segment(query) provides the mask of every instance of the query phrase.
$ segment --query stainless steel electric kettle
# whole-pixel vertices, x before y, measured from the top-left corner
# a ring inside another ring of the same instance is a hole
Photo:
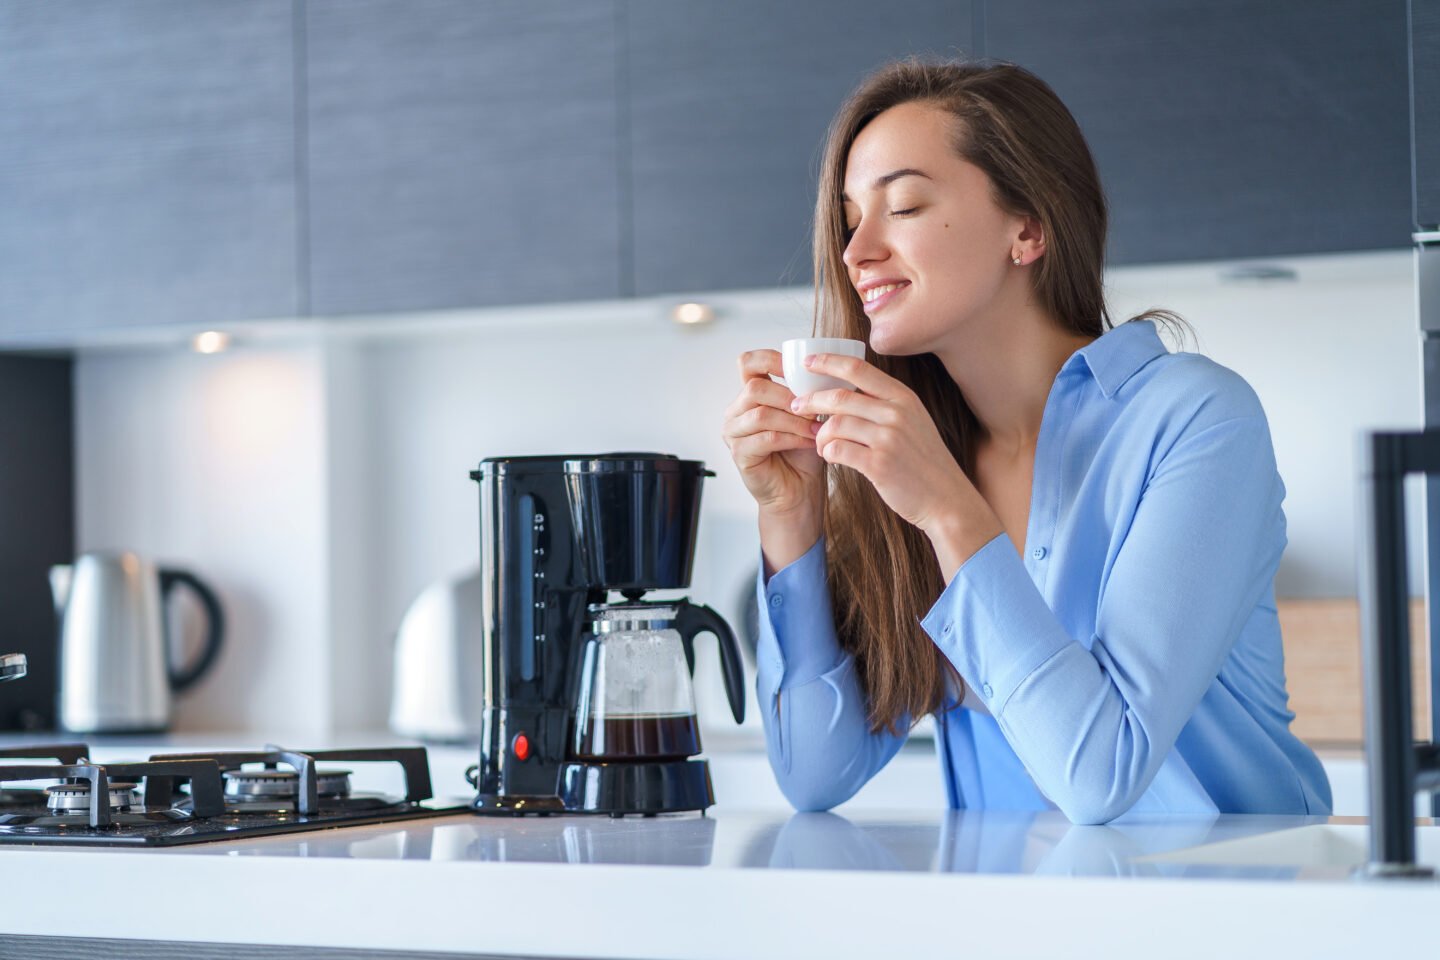
[[[59,623],[59,724],[73,732],[131,732],[164,730],[171,720],[171,694],[192,686],[214,664],[224,633],[224,614],[212,589],[196,576],[183,570],[161,568],[133,553],[85,553],[72,564],[51,567],[50,578]],[[202,604],[208,624],[205,644],[193,663],[183,669],[171,662],[164,604],[179,583],[191,588]]]

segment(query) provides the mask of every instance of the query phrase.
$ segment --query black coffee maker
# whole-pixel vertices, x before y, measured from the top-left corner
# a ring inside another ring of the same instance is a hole
[[[705,631],[717,637],[728,698],[736,723],[743,721],[744,697],[740,652],[731,628],[713,609],[687,601],[644,602],[646,591],[683,589],[690,583],[703,477],[714,476],[702,463],[656,453],[601,454],[487,458],[469,476],[480,483],[482,580],[485,592],[483,670],[483,728],[474,810],[488,814],[603,813],[616,816],[704,810],[715,802],[707,762],[692,758],[701,752],[693,702],[694,636]],[[625,599],[609,603],[612,591]]]

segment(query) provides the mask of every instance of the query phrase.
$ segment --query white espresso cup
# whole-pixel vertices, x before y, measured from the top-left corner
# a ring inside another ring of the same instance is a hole
[[[854,385],[841,379],[813,372],[803,364],[807,356],[822,354],[838,354],[864,359],[866,346],[863,341],[841,338],[801,338],[784,341],[781,346],[782,366],[785,384],[797,397],[828,389],[840,389],[857,390]]]

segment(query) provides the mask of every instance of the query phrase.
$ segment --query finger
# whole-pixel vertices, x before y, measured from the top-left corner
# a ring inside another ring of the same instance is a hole
[[[813,435],[808,429],[810,421],[785,411],[766,406],[759,406],[751,408],[743,414],[726,422],[721,434],[728,439],[736,439],[768,431],[782,432],[813,441]]]
[[[764,376],[759,376],[746,379],[739,393],[724,412],[723,419],[727,420],[740,416],[753,407],[763,404],[787,411],[793,396],[786,388]]]
[[[908,388],[863,359],[840,354],[815,354],[805,358],[806,367],[814,372],[836,377],[854,385],[865,393],[878,398],[888,400],[898,399],[908,392]]]
[[[775,431],[764,431],[739,438],[731,446],[732,456],[741,470],[756,465],[774,454],[791,450],[814,450],[814,439],[808,436],[802,438],[792,434]]]
[[[742,379],[746,379],[770,375],[783,376],[783,370],[781,356],[778,351],[770,349],[759,349],[745,352],[741,354],[738,360],[739,368]]]
[[[757,377],[747,380],[740,397],[754,405],[762,404],[782,410],[790,410],[793,395],[788,388],[771,380],[767,377]]]
[[[894,406],[886,400],[844,389],[821,390],[795,399],[788,406],[792,412],[807,416],[830,416],[842,414],[865,418],[877,423],[888,424],[894,420]]]
[[[794,416],[797,422],[789,424],[783,428],[803,433],[805,423],[809,422],[807,418],[795,416],[791,410],[791,403],[794,398],[789,389],[764,377],[757,377],[747,380],[738,397],[726,408],[722,417],[723,424],[722,435],[729,435],[731,421],[737,420],[756,408],[763,407],[783,412],[788,416]]]
[[[840,439],[830,441],[817,450],[822,459],[829,463],[849,467],[868,477],[868,470],[873,452],[863,445],[847,440]]]
[[[819,430],[814,432],[814,438],[817,450],[832,441],[843,440],[859,444],[873,450],[883,442],[886,429],[856,416],[831,416],[822,424],[817,424]]]

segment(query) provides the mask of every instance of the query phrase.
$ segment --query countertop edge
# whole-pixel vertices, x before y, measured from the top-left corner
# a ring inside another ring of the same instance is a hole
[[[1250,954],[1279,949],[1301,956],[1369,954],[1383,944],[1413,944],[1432,934],[1440,884],[1372,883],[1289,884],[1243,879],[978,875],[797,869],[761,870],[628,865],[301,859],[231,856],[167,858],[151,852],[0,848],[0,869],[26,880],[7,889],[0,929],[9,934],[501,954],[517,956],[646,958],[899,956],[959,940],[970,955],[1073,954],[1078,943],[1112,957],[1153,956],[1159,943],[1167,956],[1207,956],[1243,943]],[[118,878],[138,878],[159,871],[172,878],[157,901],[140,905],[116,895]],[[1198,896],[1207,915],[1228,916],[1227,924],[1195,923]],[[1123,908],[1124,924],[1102,920]]]

